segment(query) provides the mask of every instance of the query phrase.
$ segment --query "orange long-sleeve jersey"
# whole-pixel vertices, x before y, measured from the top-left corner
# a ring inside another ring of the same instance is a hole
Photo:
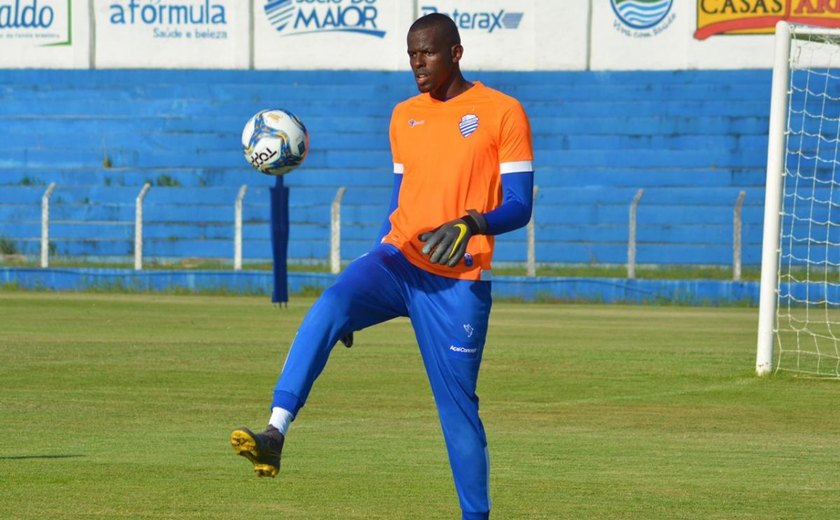
[[[473,87],[446,102],[433,99],[429,94],[420,94],[398,104],[393,111],[390,126],[390,138],[395,174],[402,174],[402,179],[397,206],[390,216],[391,230],[382,240],[399,248],[409,261],[421,269],[451,278],[474,280],[487,279],[491,268],[494,245],[493,236],[480,235],[471,237],[464,260],[454,267],[432,264],[421,251],[424,244],[418,238],[420,234],[465,215],[469,208],[487,214],[502,203],[501,176],[507,173],[532,172],[533,150],[530,126],[526,115],[518,100],[475,81]]]

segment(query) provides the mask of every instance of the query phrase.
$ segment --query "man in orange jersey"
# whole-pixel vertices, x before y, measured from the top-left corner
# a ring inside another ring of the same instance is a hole
[[[230,434],[235,451],[249,459],[260,476],[274,476],[280,468],[280,455],[288,427],[305,402],[336,341],[352,342],[352,332],[401,316],[410,317],[438,411],[464,520],[489,519],[489,465],[486,437],[478,412],[477,379],[486,336],[491,303],[490,271],[495,235],[522,227],[529,221],[532,209],[533,157],[529,120],[518,101],[476,81],[466,81],[459,66],[463,52],[456,24],[445,15],[435,13],[418,18],[407,33],[408,57],[420,94],[395,106],[390,125],[394,180],[391,207],[376,247],[350,264],[308,312],[291,347],[275,389],[269,425],[261,434],[242,428]]]

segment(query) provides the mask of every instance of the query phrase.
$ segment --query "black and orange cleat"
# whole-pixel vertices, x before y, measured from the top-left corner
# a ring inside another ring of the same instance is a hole
[[[254,470],[259,477],[275,477],[279,470],[281,453],[285,438],[281,432],[272,426],[268,426],[264,432],[256,434],[244,427],[233,431],[230,437],[230,441],[236,453],[248,459],[254,465]]]

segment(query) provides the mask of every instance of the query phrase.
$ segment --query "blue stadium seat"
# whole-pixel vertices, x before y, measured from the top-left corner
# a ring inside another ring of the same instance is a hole
[[[57,185],[51,199],[50,239],[59,255],[115,259],[133,254],[135,199],[144,182],[152,185],[144,204],[144,252],[148,258],[230,258],[232,254],[234,201],[241,185],[248,185],[243,208],[245,261],[270,260],[269,189],[276,180],[253,171],[244,161],[239,143],[241,126],[257,109],[287,107],[302,117],[310,133],[311,150],[304,166],[283,179],[290,190],[290,262],[326,262],[329,256],[330,207],[339,187],[346,188],[342,203],[342,259],[346,262],[370,248],[386,216],[392,178],[388,134],[390,111],[397,102],[417,93],[408,73],[360,71],[81,70],[0,70],[0,237],[13,241],[22,254],[38,255],[42,196],[49,182]],[[617,264],[626,262],[629,204],[640,188],[645,190],[638,208],[638,262],[656,264],[732,264],[732,212],[740,190],[744,191],[743,226],[744,262],[759,264],[771,74],[768,70],[715,71],[545,72],[482,72],[469,75],[519,98],[530,117],[534,136],[537,195],[534,212],[538,263]],[[819,139],[836,135],[839,124],[791,120],[807,133],[795,167],[819,181],[831,174]],[[528,247],[524,229],[497,238],[497,262],[523,263]],[[835,197],[817,188],[813,197]]]

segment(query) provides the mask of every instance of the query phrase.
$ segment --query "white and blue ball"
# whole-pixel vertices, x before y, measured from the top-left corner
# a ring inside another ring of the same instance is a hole
[[[245,157],[250,164],[261,173],[278,176],[288,173],[301,165],[307,154],[309,146],[309,140],[308,133],[302,121],[291,112],[281,109],[267,109],[259,112],[249,119],[243,130],[242,137],[242,144]]]

